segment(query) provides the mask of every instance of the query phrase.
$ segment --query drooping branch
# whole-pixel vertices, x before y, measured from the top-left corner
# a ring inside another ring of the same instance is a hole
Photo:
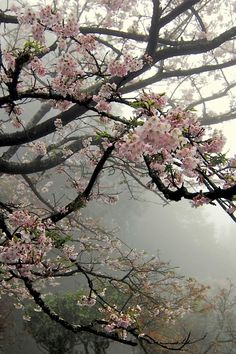
[[[123,339],[114,334],[110,334],[103,331],[95,330],[93,323],[86,325],[78,325],[72,324],[65,320],[48,306],[42,298],[41,294],[34,288],[31,280],[26,277],[21,277],[27,289],[37,305],[41,308],[44,313],[49,316],[52,320],[56,322],[65,328],[75,333],[86,332],[93,334],[122,343],[132,346],[137,346],[138,343],[127,339]],[[106,324],[106,322],[101,320],[95,322],[103,324],[102,323]]]
[[[220,199],[232,200],[236,194],[236,185],[225,189],[220,188],[215,188],[207,192],[204,192],[201,190],[197,192],[189,192],[187,188],[183,185],[179,188],[174,191],[169,188],[165,186],[161,179],[158,175],[150,166],[150,162],[149,158],[145,155],[144,160],[148,169],[149,176],[151,177],[152,181],[156,186],[159,191],[164,195],[166,199],[178,202],[182,199],[192,200],[200,195],[201,196],[206,198],[212,201]]]
[[[99,175],[103,169],[103,167],[113,151],[115,147],[115,143],[112,143],[105,151],[96,166],[89,181],[87,186],[84,191],[77,196],[73,201],[66,205],[65,210],[52,214],[49,218],[55,223],[59,221],[67,216],[73,212],[83,207],[88,199],[89,199],[91,192],[97,180]]]

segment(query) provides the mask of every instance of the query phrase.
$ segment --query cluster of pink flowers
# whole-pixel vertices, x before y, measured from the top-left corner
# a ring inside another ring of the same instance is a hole
[[[11,69],[14,70],[15,68],[15,63],[16,59],[14,55],[10,52],[5,51],[3,56],[4,60],[7,65],[7,69]]]
[[[33,35],[34,39],[39,41],[44,42],[44,33],[46,29],[51,29],[60,38],[73,37],[77,37],[80,33],[79,27],[80,27],[76,18],[73,14],[66,16],[60,11],[60,7],[58,10],[53,9],[52,5],[48,5],[35,10],[31,8],[27,7],[23,13],[18,16],[20,23],[27,25],[31,25]]]
[[[113,76],[117,76],[121,77],[125,76],[130,72],[132,72],[140,70],[143,66],[143,61],[132,57],[131,55],[126,55],[125,57],[124,55],[124,60],[125,61],[121,62],[118,60],[111,60],[108,65],[108,73],[112,75]]]
[[[101,312],[106,315],[105,316],[104,320],[108,322],[109,323],[104,326],[104,330],[109,333],[122,329],[122,337],[125,338],[127,334],[126,330],[130,327],[135,323],[136,323],[137,319],[141,312],[141,308],[138,304],[137,306],[128,308],[127,312],[126,313],[117,311],[117,310],[116,306],[112,307],[108,306],[103,309],[100,309],[100,313]]]
[[[32,28],[32,31],[33,37],[36,41],[43,42],[45,41],[44,33],[45,31],[44,25],[43,27],[40,23],[37,22],[33,24],[31,28]]]
[[[124,63],[122,63],[117,60],[113,60],[112,62],[111,60],[108,66],[108,73],[112,75],[113,76],[117,76],[122,77],[127,75],[128,73],[128,66]]]
[[[93,100],[98,103],[97,104],[95,107],[99,112],[108,112],[111,110],[111,106],[107,100],[111,99],[116,90],[116,84],[111,84],[105,83],[107,84],[102,85],[97,95],[93,95]]]
[[[43,63],[39,58],[35,56],[30,62],[29,66],[34,72],[40,76],[45,76],[46,74],[46,69]]]
[[[51,85],[54,91],[60,94],[64,97],[68,95],[72,96],[75,99],[82,101],[86,96],[85,94],[81,93],[81,89],[83,84],[83,80],[77,80],[76,76],[74,76],[73,75],[73,70],[71,70],[70,66],[68,66],[63,68],[63,72],[68,74],[69,76],[60,74],[53,79],[51,83]],[[61,101],[54,101],[53,106],[60,109],[68,103],[68,105],[72,103],[70,102],[65,100]],[[75,71],[74,75],[77,73]]]
[[[78,76],[78,65],[76,61],[70,54],[67,54],[62,57],[59,58],[57,66],[57,72],[58,72],[63,76],[65,76],[69,78],[74,78],[77,74]]]
[[[59,32],[62,37],[76,37],[79,33],[79,26],[78,22],[74,16],[72,14],[63,25]]]
[[[202,151],[206,153],[217,153],[221,152],[226,142],[226,140],[221,131],[214,130],[212,137],[206,141],[204,145],[202,147]]]
[[[209,199],[205,197],[200,194],[197,197],[193,198],[192,202],[190,203],[192,203],[192,207],[195,207],[196,208],[205,204],[207,204],[211,201]]]
[[[32,279],[32,275],[31,271],[37,266],[43,269],[42,261],[51,249],[53,244],[51,238],[46,235],[46,225],[41,222],[39,218],[25,210],[17,210],[9,215],[8,220],[11,228],[17,228],[17,232],[14,234],[13,238],[0,247],[0,260],[4,265],[5,271],[15,269],[22,276],[26,276]]]
[[[32,228],[35,224],[37,220],[37,217],[29,212],[28,210],[17,210],[9,214],[8,218],[11,225],[15,227],[23,226],[27,228]]]
[[[19,19],[20,23],[32,25],[38,23],[42,24],[42,26],[48,27],[50,28],[58,23],[62,22],[62,14],[58,11],[54,11],[52,7],[53,6],[47,5],[46,6],[33,10],[32,7],[26,7],[23,12],[19,15]]]
[[[166,161],[167,159],[171,159],[171,152],[176,150],[177,148],[181,149],[183,145],[186,145],[187,139],[183,135],[182,131],[178,128],[172,126],[172,122],[167,119],[163,116],[153,115],[145,120],[142,126],[137,127],[133,132],[130,132],[122,138],[122,140],[117,143],[116,146],[120,155],[127,158],[132,160],[137,161],[141,159],[143,154],[155,155],[155,154],[164,152]]]
[[[45,143],[41,141],[37,141],[37,142],[33,144],[33,148],[36,153],[41,156],[45,156],[47,153],[47,149]]]
[[[140,95],[139,100],[140,104],[142,102],[147,105],[148,105],[148,109],[152,112],[155,113],[156,110],[160,110],[164,108],[166,106],[167,102],[167,97],[164,93],[162,94],[157,94],[151,91],[148,93],[144,92]],[[145,111],[144,112],[145,114]]]
[[[95,50],[97,47],[97,42],[95,36],[90,34],[84,35],[83,36],[82,34],[77,37],[77,42],[75,47],[76,51],[77,51],[82,54],[86,54],[87,52],[91,52]]]
[[[116,144],[116,148],[119,156],[127,159],[136,163],[142,160],[144,155],[151,158],[151,167],[167,186],[174,189],[191,180],[195,183],[202,181],[201,169],[204,168],[205,173],[215,174],[215,170],[212,170],[210,162],[207,166],[206,161],[216,158],[221,152],[225,143],[225,139],[221,132],[216,131],[209,137],[205,137],[205,130],[200,124],[196,116],[193,112],[185,110],[179,107],[169,110],[164,114],[161,110],[167,102],[165,95],[156,95],[143,93],[139,99],[130,105],[135,108],[136,118],[138,122],[137,126],[121,137]],[[210,202],[206,198],[198,197],[192,201],[194,207]],[[219,182],[222,184],[223,177]],[[228,171],[225,174],[226,180]]]
[[[103,100],[100,100],[95,107],[99,112],[110,112],[111,110],[111,103],[110,105],[107,101]]]
[[[124,57],[124,63],[127,67],[129,72],[134,72],[140,70],[143,66],[143,61],[139,59],[135,58],[130,54],[125,54]]]

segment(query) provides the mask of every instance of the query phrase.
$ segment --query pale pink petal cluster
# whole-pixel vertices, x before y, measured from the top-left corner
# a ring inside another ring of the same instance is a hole
[[[35,56],[30,62],[29,66],[33,71],[40,76],[45,76],[46,74],[46,69],[43,63],[39,58]]]
[[[217,153],[221,152],[226,142],[226,140],[222,133],[222,132],[215,130],[211,138],[207,140],[203,147],[203,151],[209,153]]]
[[[209,199],[200,194],[198,196],[194,197],[191,203],[192,203],[192,207],[196,208],[205,204],[207,204],[211,201]]]
[[[124,58],[123,62],[122,62],[118,60],[111,60],[108,65],[108,73],[112,75],[112,76],[116,76],[121,77],[125,76],[130,72],[132,72],[140,70],[143,66],[143,61],[132,57],[131,55],[125,55]]]
[[[62,57],[59,58],[57,66],[57,72],[61,72],[59,73],[63,76],[70,77],[68,78],[75,77],[77,74],[78,76],[78,65],[75,59],[69,54],[67,54]]]
[[[95,107],[99,112],[110,112],[111,110],[111,104],[104,100],[100,100]]]
[[[109,323],[104,326],[104,330],[109,333],[114,332],[118,329],[122,329],[126,332],[122,335],[127,335],[126,330],[130,327],[131,327],[136,323],[137,319],[141,312],[141,307],[138,305],[134,307],[129,307],[126,312],[126,313],[118,311],[117,310],[116,306],[113,307],[107,306],[103,309],[100,309],[100,313],[101,311],[105,316],[104,320],[105,320]]]
[[[5,51],[3,57],[7,65],[7,68],[10,69],[14,70],[15,68],[15,64],[16,60],[15,56],[12,56],[14,55],[10,52]]]
[[[16,228],[16,227],[23,226],[27,228],[30,228],[34,226],[37,219],[37,217],[26,210],[17,210],[8,215],[10,216],[8,217],[10,224]]]
[[[41,156],[45,156],[47,153],[47,149],[46,144],[42,141],[37,141],[37,142],[33,144],[33,149],[37,155]]]

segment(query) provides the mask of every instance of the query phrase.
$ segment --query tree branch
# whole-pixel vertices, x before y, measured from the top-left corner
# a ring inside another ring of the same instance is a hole
[[[107,160],[110,156],[115,147],[115,143],[113,143],[106,150],[97,164],[90,179],[88,184],[85,190],[76,197],[73,201],[66,205],[65,210],[65,211],[52,214],[49,218],[55,223],[59,221],[73,212],[83,207],[85,203],[89,198],[93,187],[96,182],[98,177],[102,170]]]

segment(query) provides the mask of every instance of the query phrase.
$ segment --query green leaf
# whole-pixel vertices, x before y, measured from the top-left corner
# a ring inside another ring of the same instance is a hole
[[[96,132],[96,136],[98,136],[95,138],[99,139],[104,138],[111,138],[112,137],[109,133],[105,131],[100,131],[102,132]]]
[[[36,41],[31,41],[29,40],[25,42],[24,47],[24,52],[28,52],[32,54],[37,54],[41,53],[44,49],[44,47],[40,42]]]

